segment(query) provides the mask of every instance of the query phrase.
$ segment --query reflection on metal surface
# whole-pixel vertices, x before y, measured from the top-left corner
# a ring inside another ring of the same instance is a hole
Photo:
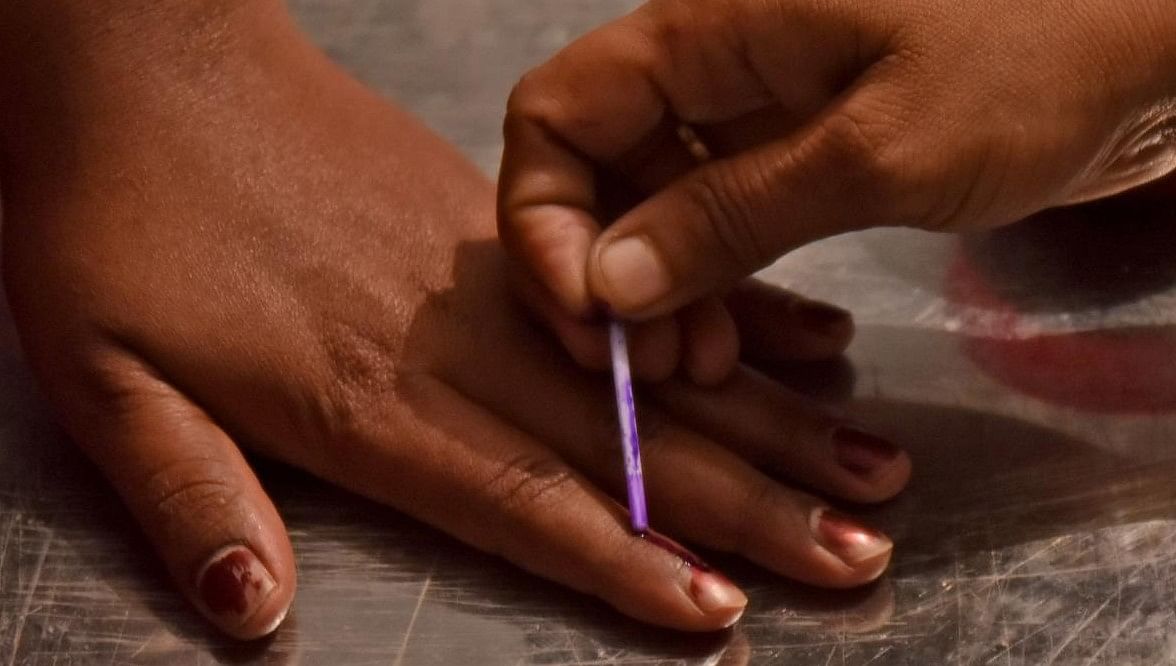
[[[179,597],[114,496],[64,439],[32,387],[6,320],[0,314],[0,664],[552,664],[957,664],[1176,664],[1176,460],[1176,416],[1168,403],[1128,410],[1129,401],[1170,390],[1176,346],[1176,216],[1171,205],[1147,210],[1105,205],[968,241],[890,229],[840,237],[797,252],[766,272],[769,277],[855,310],[860,334],[846,362],[786,371],[791,385],[839,405],[911,449],[917,473],[909,493],[864,515],[896,537],[896,562],[886,580],[863,590],[830,593],[796,585],[729,557],[712,558],[747,589],[753,605],[734,631],[710,636],[681,635],[628,622],[601,604],[533,578],[389,511],[283,467],[258,462],[260,472],[291,530],[300,569],[299,598],[288,622],[266,643],[242,646],[219,639]],[[496,163],[501,103],[514,78],[568,38],[635,4],[618,0],[299,0],[293,5],[329,52],[362,77],[408,103],[488,170]]]

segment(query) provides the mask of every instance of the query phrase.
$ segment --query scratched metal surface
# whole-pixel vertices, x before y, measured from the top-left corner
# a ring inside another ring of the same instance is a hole
[[[1176,484],[1176,302],[1176,213],[1106,205],[990,236],[959,239],[888,230],[841,237],[798,252],[767,272],[775,279],[855,309],[861,332],[845,363],[789,373],[794,385],[847,408],[912,448],[918,475],[907,494],[868,516],[895,534],[899,550],[893,570],[878,586],[847,594],[804,589],[732,560],[721,562],[751,591],[752,609],[729,634],[698,637],[656,631],[622,620],[601,605],[523,575],[409,520],[287,469],[262,465],[264,478],[292,530],[301,574],[297,607],[272,642],[242,648],[218,638],[176,597],[122,508],[59,432],[32,387],[4,314],[0,314],[0,664],[654,664],[1176,664]],[[293,4],[309,30],[336,59],[376,87],[403,100],[491,172],[500,148],[497,127],[505,93],[515,76],[573,36],[632,5],[628,0],[299,0]]]

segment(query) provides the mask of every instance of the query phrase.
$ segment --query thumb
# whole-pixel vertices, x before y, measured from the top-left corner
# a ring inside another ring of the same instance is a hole
[[[138,361],[121,357],[105,363],[99,384],[68,394],[65,420],[81,446],[109,478],[154,545],[180,590],[203,614],[225,633],[240,639],[254,639],[272,632],[284,619],[295,592],[295,570],[291,545],[280,517],[235,444],[197,407]]]
[[[591,294],[621,316],[640,319],[662,315],[706,295],[720,293],[792,249],[817,239],[851,230],[913,222],[921,217],[921,204],[902,166],[906,154],[899,142],[900,122],[875,110],[888,107],[864,91],[825,113],[797,134],[694,169],[628,212],[597,239],[589,256],[588,281]]]

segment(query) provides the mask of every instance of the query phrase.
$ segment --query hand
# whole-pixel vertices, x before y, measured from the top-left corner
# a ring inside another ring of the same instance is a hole
[[[696,356],[732,358],[733,333],[698,335],[688,322],[692,311],[718,309],[714,296],[798,245],[841,232],[875,226],[904,225],[933,230],[975,229],[1006,224],[1043,209],[1107,196],[1158,178],[1176,167],[1176,16],[1170,3],[1146,0],[1106,3],[928,0],[849,1],[657,0],[577,41],[521,80],[510,100],[498,206],[501,234],[536,286],[527,290],[577,359],[597,303],[699,351]],[[646,364],[665,371],[678,363],[673,346],[652,344]],[[631,207],[606,230],[601,230],[619,197]]]
[[[0,113],[0,176],[6,198],[4,282],[29,362],[72,435],[112,482],[157,548],[180,590],[222,630],[244,639],[266,634],[281,621],[295,593],[294,559],[281,519],[242,455],[244,449],[293,465],[391,506],[540,575],[601,598],[633,617],[679,629],[712,631],[736,621],[747,599],[735,585],[659,538],[635,538],[615,497],[623,492],[609,382],[578,369],[513,307],[494,233],[492,186],[439,138],[341,73],[299,36],[276,3],[239,3],[215,21],[183,13],[182,28],[166,37],[155,10],[120,18],[91,34],[84,24],[34,34],[45,44],[89,33],[94,39],[32,60],[4,89],[16,92]],[[745,556],[774,571],[821,586],[844,587],[871,581],[887,567],[891,541],[777,479],[796,478],[815,490],[857,502],[881,501],[902,489],[910,470],[905,454],[787,391],[765,376],[743,366],[720,391],[669,382],[640,407],[653,524],[683,539]],[[759,333],[748,338],[748,352],[771,361],[789,356],[789,342],[764,326],[800,302],[785,293],[753,284],[738,294],[735,311]],[[64,77],[52,64],[74,56],[80,63]]]

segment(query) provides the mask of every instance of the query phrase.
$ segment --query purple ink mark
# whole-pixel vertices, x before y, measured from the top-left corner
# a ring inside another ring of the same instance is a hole
[[[611,359],[618,416],[621,434],[621,442],[624,459],[630,516],[633,530],[642,535],[649,527],[640,454],[640,447],[626,334],[623,323],[613,320],[609,325]]]
[[[714,571],[712,567],[681,545],[662,535],[647,530],[639,533],[640,538],[674,555],[682,560],[685,565],[698,572],[709,573]]]

